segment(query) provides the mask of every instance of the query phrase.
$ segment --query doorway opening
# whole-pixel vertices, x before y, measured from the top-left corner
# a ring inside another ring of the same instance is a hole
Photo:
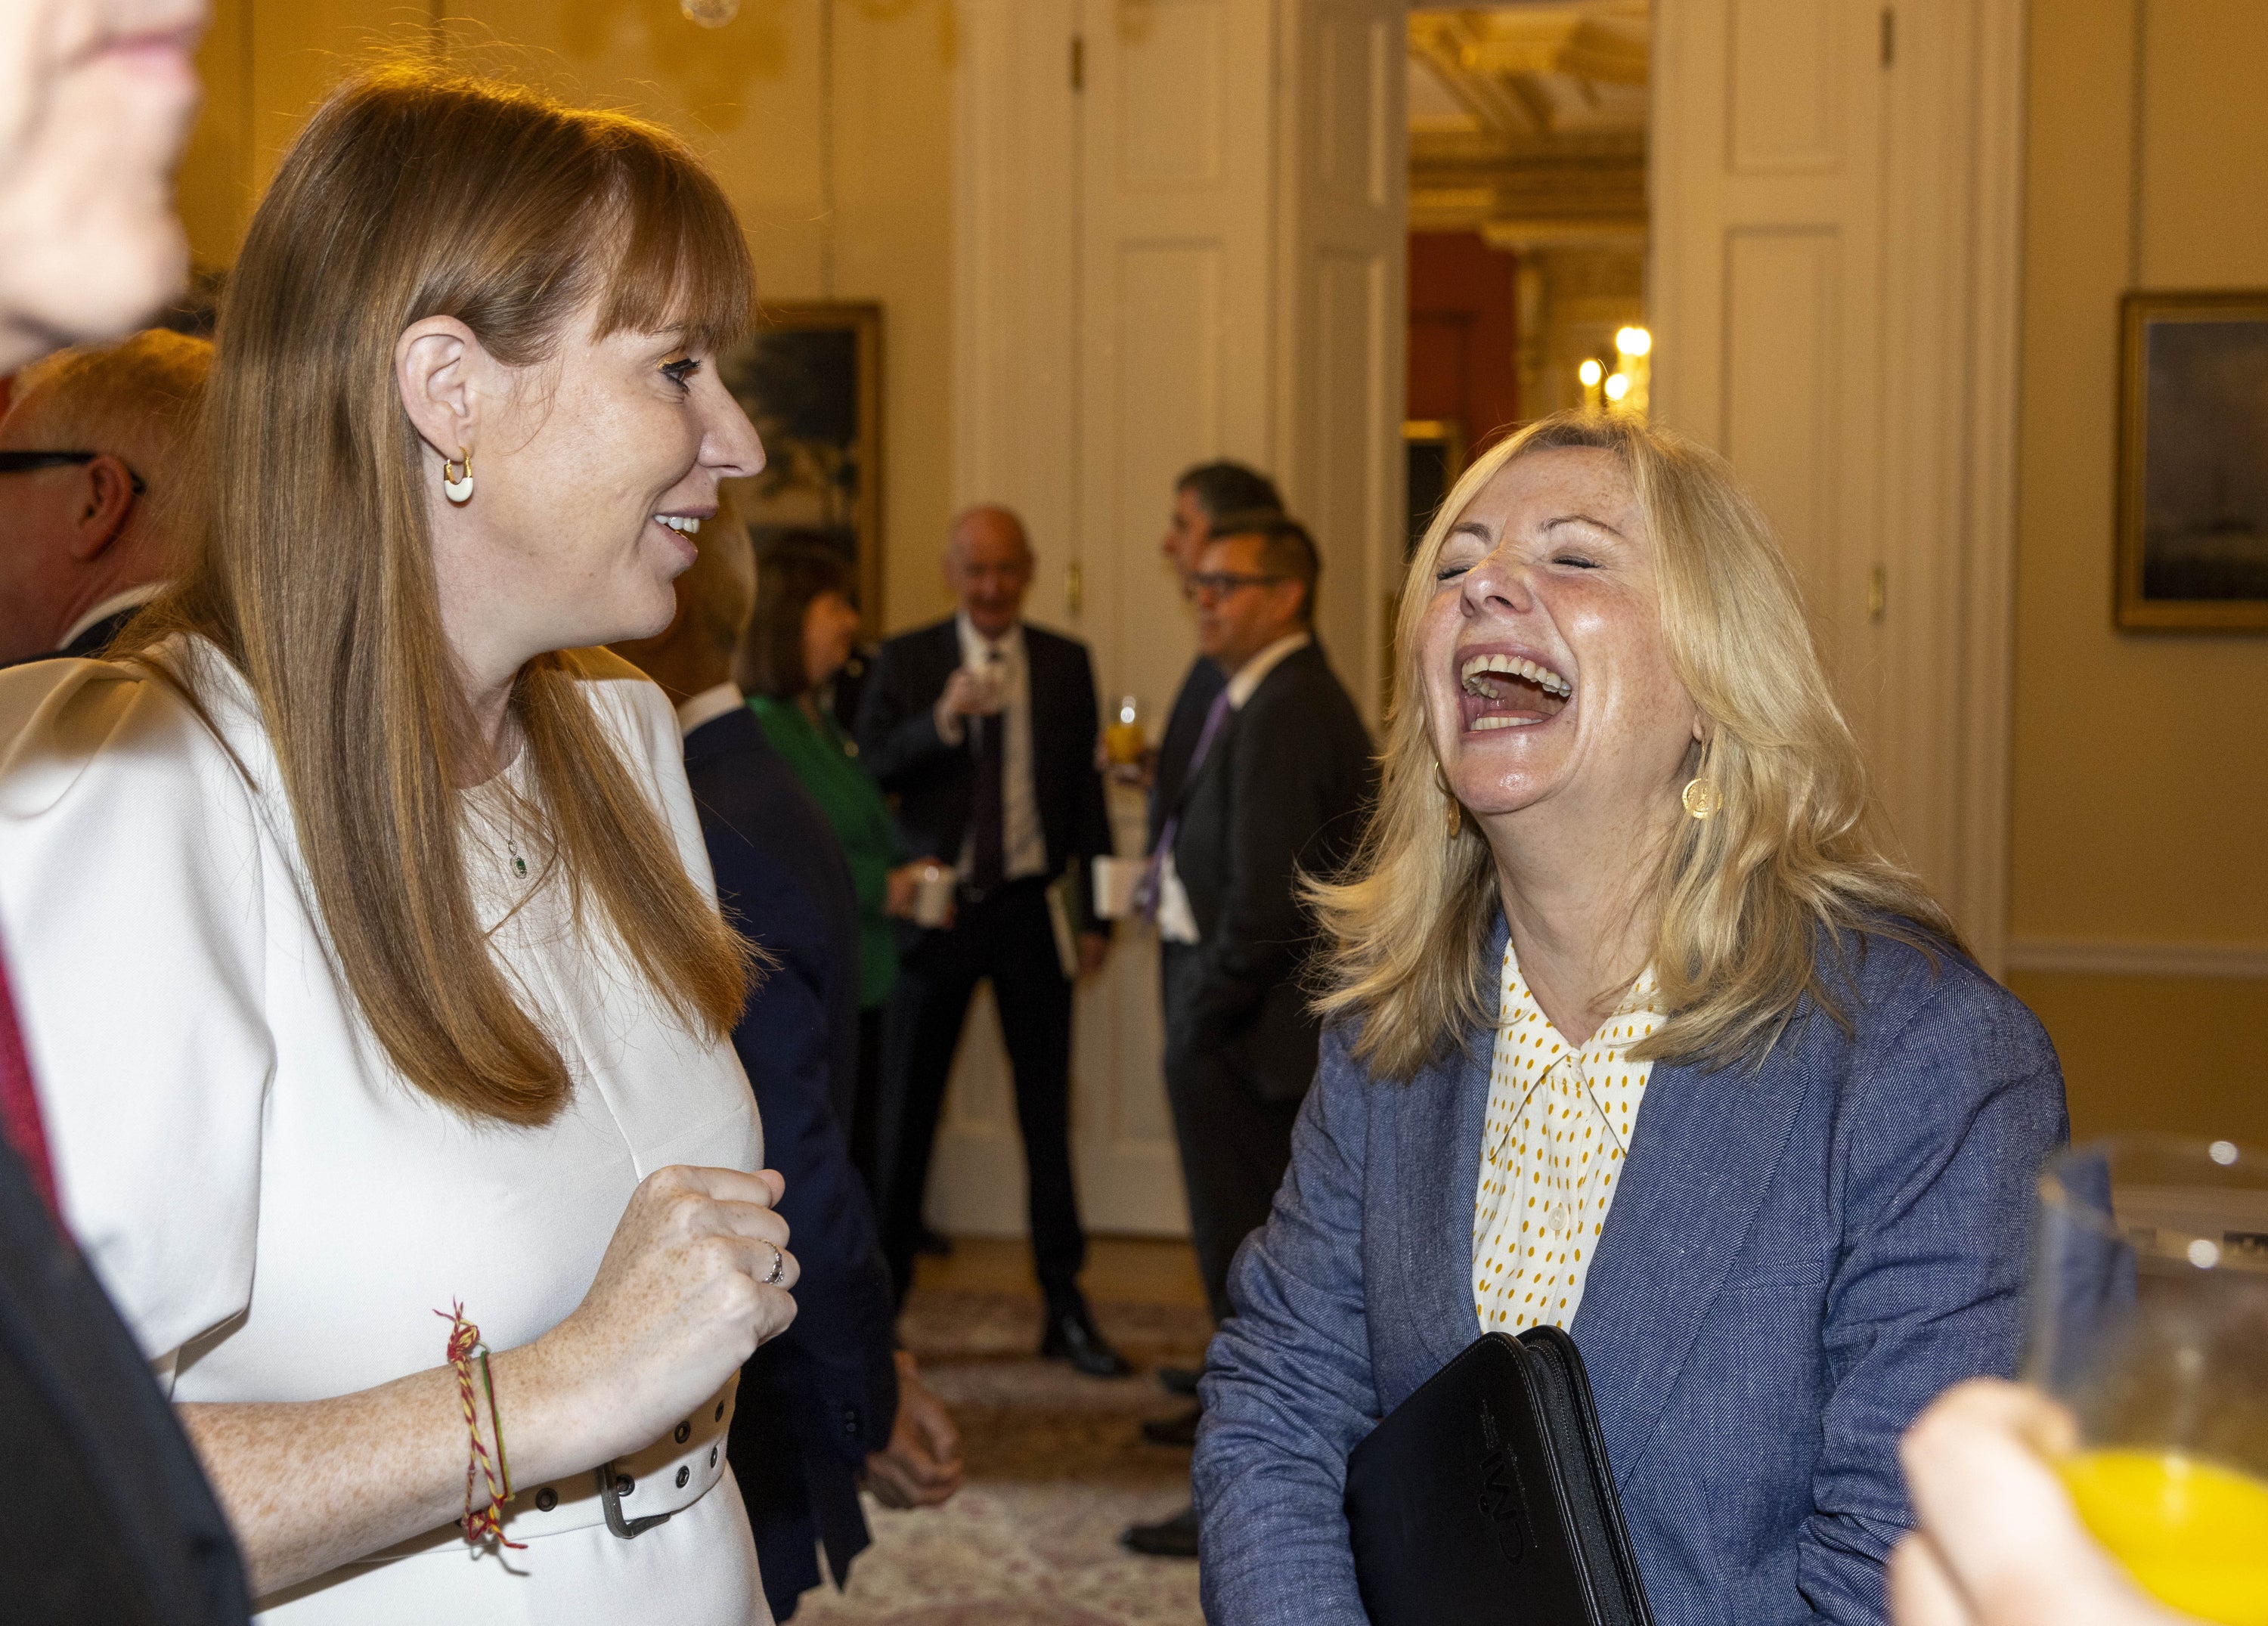
[[[1648,404],[1650,336],[1646,330],[1649,9],[1647,0],[1418,9],[1408,19],[1409,214],[1406,457],[1411,548],[1469,460],[1519,423],[1580,404],[1644,413]]]

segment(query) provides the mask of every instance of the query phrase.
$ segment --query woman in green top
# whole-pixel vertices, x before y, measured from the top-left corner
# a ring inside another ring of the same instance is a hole
[[[791,542],[773,548],[759,561],[756,606],[740,647],[737,679],[766,735],[818,805],[843,846],[860,910],[860,1022],[858,1090],[854,1122],[848,1127],[853,1160],[873,1186],[883,1010],[898,973],[898,948],[894,917],[910,917],[920,881],[939,866],[925,858],[902,864],[891,810],[822,697],[854,649],[860,622],[850,567],[829,548]]]

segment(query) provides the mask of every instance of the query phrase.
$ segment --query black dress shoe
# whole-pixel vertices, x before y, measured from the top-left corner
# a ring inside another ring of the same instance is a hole
[[[1203,1369],[1168,1365],[1159,1367],[1156,1373],[1160,1385],[1169,1394],[1192,1398],[1197,1394],[1197,1386]]]
[[[937,1258],[951,1258],[954,1253],[954,1245],[952,1238],[924,1224],[919,1229],[916,1243],[916,1252],[918,1255]]]
[[[1043,1358],[1065,1360],[1085,1375],[1104,1378],[1130,1376],[1134,1369],[1105,1339],[1094,1324],[1083,1297],[1049,1306],[1040,1353]]]
[[[1134,1552],[1154,1556],[1195,1559],[1199,1556],[1199,1525],[1192,1505],[1160,1522],[1130,1527],[1121,1535],[1122,1543]]]
[[[1185,1448],[1193,1447],[1203,1411],[1202,1407],[1191,1407],[1183,1414],[1169,1417],[1147,1419],[1141,1423],[1139,1431],[1144,1440],[1155,1445]]]

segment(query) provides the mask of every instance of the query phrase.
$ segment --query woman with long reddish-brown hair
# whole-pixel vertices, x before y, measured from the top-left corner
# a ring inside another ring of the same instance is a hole
[[[226,1507],[269,1616],[285,1621],[764,1620],[752,1544],[723,1452],[738,1367],[792,1317],[795,1269],[747,1085],[728,1042],[749,968],[717,909],[668,702],[599,645],[660,631],[719,481],[761,468],[758,438],[711,365],[749,316],[752,272],[739,229],[716,183],[664,132],[497,86],[401,68],[357,78],[318,111],[258,210],[233,276],[206,414],[210,497],[198,556],[107,662],[48,662],[0,676],[0,894],[66,1216],[171,1392]]]

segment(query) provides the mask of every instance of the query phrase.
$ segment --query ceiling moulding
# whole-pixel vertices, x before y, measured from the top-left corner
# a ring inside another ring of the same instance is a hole
[[[1409,39],[1412,60],[1437,83],[1462,116],[1430,113],[1411,131],[1416,138],[1455,137],[1481,141],[1502,156],[1553,151],[1572,142],[1629,134],[1642,139],[1647,109],[1649,18],[1646,0],[1590,0],[1581,4],[1499,10],[1419,10],[1410,15]]]
[[[1499,248],[1643,242],[1648,220],[1645,163],[1642,156],[1610,162],[1556,160],[1513,166],[1412,165],[1410,204],[1413,229],[1430,231],[1477,231]]]

